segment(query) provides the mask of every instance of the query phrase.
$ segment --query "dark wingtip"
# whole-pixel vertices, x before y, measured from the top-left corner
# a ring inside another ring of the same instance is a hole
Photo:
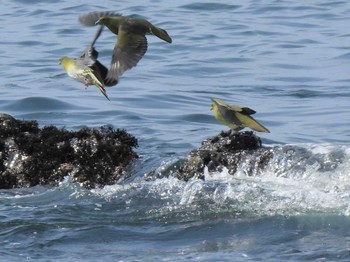
[[[99,58],[98,57],[99,52],[91,45],[90,45],[88,50],[88,54],[90,58],[91,57],[95,59]]]
[[[118,79],[105,78],[104,83],[106,84],[104,85],[109,87],[117,85],[119,81]]]
[[[110,100],[105,89],[104,90],[104,86],[102,90],[102,87],[100,90],[102,94],[106,97],[106,99],[110,101]]]

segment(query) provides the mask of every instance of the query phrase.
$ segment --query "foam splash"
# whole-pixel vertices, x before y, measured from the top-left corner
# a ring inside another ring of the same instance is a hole
[[[329,213],[350,216],[350,147],[346,146],[326,145],[289,145],[273,147],[274,156],[264,170],[253,174],[246,172],[252,162],[248,160],[240,164],[239,171],[232,175],[226,168],[219,172],[210,172],[206,169],[203,173],[205,180],[191,179],[187,182],[182,181],[163,171],[170,169],[176,161],[165,162],[160,166],[161,173],[151,178],[149,174],[136,178],[131,181],[125,181],[99,189],[87,190],[72,181],[67,177],[58,187],[51,188],[37,187],[28,189],[8,190],[0,191],[0,199],[6,201],[10,200],[20,204],[33,203],[42,203],[47,204],[63,202],[81,204],[82,198],[85,204],[92,203],[96,205],[96,210],[102,209],[106,206],[120,210],[128,210],[128,215],[137,213],[140,217],[153,219],[157,217],[186,217],[196,215],[217,215],[222,216],[226,214],[235,215],[245,214],[252,215],[293,215],[313,213]]]
[[[108,186],[102,189],[93,190],[93,192],[110,200],[123,200],[127,204],[131,205],[147,203],[155,210],[183,210],[203,209],[207,212],[226,212],[265,215],[293,215],[313,212],[320,213],[332,213],[350,215],[350,149],[346,146],[324,145],[289,145],[274,147],[274,157],[270,162],[268,167],[262,172],[249,176],[245,170],[249,168],[250,160],[242,163],[237,174],[231,175],[225,167],[221,172],[209,172],[205,170],[204,174],[205,180],[192,179],[187,182],[180,181],[171,176],[146,181],[141,179],[128,184]]]

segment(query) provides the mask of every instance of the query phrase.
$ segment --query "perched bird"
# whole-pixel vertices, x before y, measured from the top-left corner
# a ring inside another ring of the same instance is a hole
[[[110,66],[105,83],[107,84],[111,81],[117,79],[126,71],[137,65],[137,64],[147,51],[148,43],[145,35],[148,34],[154,35],[163,40],[169,43],[173,41],[166,31],[153,25],[145,19],[126,16],[111,12],[90,12],[79,17],[80,22],[85,25],[90,26],[97,24],[107,26],[114,34],[118,35],[118,39],[115,45],[113,52]]]
[[[216,98],[212,99],[211,110],[213,110],[215,118],[220,122],[225,125],[226,125],[236,132],[246,127],[248,127],[256,131],[261,132],[270,132],[269,130],[257,122],[251,115],[257,112],[247,107],[243,107],[235,105],[229,105],[220,99]]]

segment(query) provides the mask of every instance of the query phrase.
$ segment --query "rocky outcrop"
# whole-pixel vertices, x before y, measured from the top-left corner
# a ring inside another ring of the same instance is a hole
[[[37,121],[27,121],[17,120],[7,114],[0,114],[0,189],[18,188],[39,185],[56,185],[68,176],[72,182],[77,182],[87,188],[97,188],[116,183],[126,171],[129,166],[138,156],[133,150],[137,145],[137,139],[120,128],[116,130],[110,126],[104,126],[98,129],[83,128],[77,131],[71,131],[53,126],[46,126],[39,129]],[[267,166],[274,156],[274,149],[263,147],[260,138],[249,131],[243,132],[226,131],[203,141],[200,148],[192,150],[186,159],[179,162],[173,173],[177,178],[186,181],[192,178],[204,179],[205,168],[210,172],[220,171],[227,167],[229,173],[234,175],[238,169],[248,175],[256,175]]]
[[[58,128],[54,126],[46,126],[39,129],[37,121],[27,121],[17,120],[9,115],[0,114],[0,189],[5,189],[23,187],[29,187],[37,185],[57,185],[66,176],[70,176],[73,181],[81,183],[85,188],[96,188],[115,183],[123,174],[132,161],[138,157],[133,150],[137,145],[137,139],[125,131],[119,129],[115,130],[110,126],[104,126],[98,129],[92,129],[86,128],[76,131],[68,131],[63,128]]]
[[[174,175],[178,178],[186,181],[193,177],[197,178],[204,179],[204,169],[207,168],[209,172],[220,171],[224,168],[227,168],[230,174],[234,174],[243,162],[249,161],[248,170],[244,171],[251,175],[256,174],[257,171],[263,169],[269,162],[273,156],[273,152],[269,149],[262,147],[261,139],[249,131],[243,132],[222,131],[219,135],[204,140],[200,148],[192,150],[187,158]]]

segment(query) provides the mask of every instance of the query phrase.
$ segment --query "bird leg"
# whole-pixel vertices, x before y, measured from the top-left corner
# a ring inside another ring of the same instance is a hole
[[[87,78],[84,78],[83,81],[83,83],[85,87],[86,90],[89,85],[89,82]]]
[[[233,136],[239,134],[239,130],[241,129],[236,130],[234,129],[230,129],[230,136]]]

